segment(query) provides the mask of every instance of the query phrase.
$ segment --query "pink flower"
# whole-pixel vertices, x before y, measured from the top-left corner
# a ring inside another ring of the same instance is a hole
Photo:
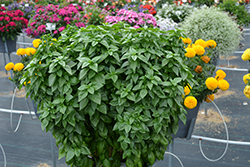
[[[137,29],[138,28],[140,28],[140,26],[137,25],[133,26],[133,27]]]
[[[38,22],[33,22],[29,24],[31,25],[29,26],[33,26]]]
[[[27,34],[30,35],[32,34],[32,28],[27,28],[26,31]]]
[[[66,28],[64,26],[59,28],[59,32],[61,32]]]
[[[58,34],[58,31],[56,30],[55,29],[54,34]]]
[[[71,20],[69,17],[65,17],[64,20],[64,21],[68,21],[67,22]]]
[[[8,23],[10,24],[8,25],[12,26],[16,26],[16,23],[12,21]]]
[[[39,26],[38,26],[37,30],[40,32],[44,32],[45,34],[46,30],[46,26],[45,25],[41,25]]]
[[[9,17],[5,17],[4,20],[9,21],[10,21],[10,18]]]
[[[4,16],[0,17],[0,21],[1,21],[5,18],[3,17]]]

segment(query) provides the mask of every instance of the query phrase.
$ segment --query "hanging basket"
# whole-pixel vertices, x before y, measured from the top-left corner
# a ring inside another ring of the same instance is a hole
[[[178,123],[179,125],[179,129],[176,134],[177,135],[172,135],[173,138],[183,138],[190,139],[194,128],[195,123],[197,116],[200,106],[200,104],[202,103],[198,102],[196,107],[193,109],[187,109],[187,113],[186,117],[187,117],[186,121],[186,125],[185,126],[181,120],[180,119]]]
[[[14,40],[10,39],[6,40],[7,44],[8,52],[9,53],[16,51],[16,47],[17,37],[15,37]],[[7,52],[5,48],[5,44],[2,39],[2,36],[0,36],[0,53],[7,53]]]

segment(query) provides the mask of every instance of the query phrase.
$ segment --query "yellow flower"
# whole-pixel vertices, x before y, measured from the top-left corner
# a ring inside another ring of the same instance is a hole
[[[202,56],[200,59],[207,64],[209,61],[210,63],[211,58],[207,56]]]
[[[39,61],[39,64],[41,64],[41,61]]]
[[[22,63],[16,63],[14,66],[14,71],[20,71],[24,68],[24,64]]]
[[[55,38],[53,38],[52,41],[57,41],[57,39]]]
[[[36,50],[37,49],[31,48],[26,48],[26,55],[30,56],[35,54]]]
[[[247,84],[250,80],[250,73],[249,73],[245,75],[244,74],[243,79],[244,83]]]
[[[192,48],[195,50],[196,54],[201,56],[202,55],[205,53],[205,49],[200,45],[196,45]]]
[[[218,70],[217,72],[216,70],[216,76],[214,77],[218,80],[221,80],[225,78],[226,77],[226,73],[222,70]]]
[[[207,47],[210,48],[214,48],[218,45],[217,44],[214,40],[208,40],[207,42],[206,40]]]
[[[215,78],[211,77],[210,77],[206,79],[205,83],[206,87],[210,90],[215,90],[218,86],[218,82]]]
[[[13,62],[9,62],[9,63],[5,65],[5,69],[8,71],[10,71],[13,67],[14,69],[14,63]]]
[[[250,86],[249,85],[245,85],[247,86],[245,87],[243,93],[244,91],[244,95],[248,98],[250,98]]]
[[[199,39],[195,41],[195,45],[199,45],[203,47],[204,48],[205,48],[207,47],[207,43],[203,40],[201,39]]]
[[[27,84],[25,80],[24,84],[25,86],[30,83],[32,82],[30,81],[27,82]]]
[[[193,96],[189,96],[185,98],[184,103],[185,107],[189,108],[187,109],[192,109],[196,107],[197,105],[197,99]]]
[[[25,49],[21,48],[19,48],[16,53],[18,56],[23,55],[25,55],[26,54]]]
[[[38,47],[42,41],[39,39],[35,39],[35,41],[34,39],[32,43],[35,48],[39,48]]]
[[[185,56],[191,58],[195,57],[196,53],[194,49],[192,48],[186,48],[187,53],[186,51]]]
[[[246,49],[242,55],[241,57],[243,61],[245,61],[250,60],[250,49]]]
[[[214,101],[214,94],[210,94],[212,95],[207,95],[207,97],[205,99],[206,102],[209,103],[212,101]]]
[[[192,48],[196,45],[194,44],[190,44],[186,47],[188,48]]]
[[[224,91],[228,90],[230,85],[229,84],[226,80],[222,79],[218,81],[218,87],[223,91]]]
[[[190,88],[189,87],[191,86],[188,85],[184,87],[184,91],[185,95],[188,95],[190,92]]]
[[[192,42],[193,41],[189,38],[181,38],[184,44],[191,44]]]

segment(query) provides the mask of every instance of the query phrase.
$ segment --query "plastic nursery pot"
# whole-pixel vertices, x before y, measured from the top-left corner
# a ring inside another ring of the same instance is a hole
[[[194,128],[195,123],[197,116],[200,106],[201,102],[198,102],[196,107],[193,109],[186,109],[187,113],[186,117],[187,117],[186,121],[186,125],[185,126],[181,120],[180,119],[178,123],[179,125],[179,129],[176,134],[177,135],[172,135],[173,138],[183,138],[190,139]]]
[[[5,44],[6,43],[2,40],[2,36],[0,36],[0,52],[3,53],[10,53],[16,51],[16,47],[17,37],[14,38],[14,40],[10,39],[6,40],[7,47],[8,51],[6,51]]]

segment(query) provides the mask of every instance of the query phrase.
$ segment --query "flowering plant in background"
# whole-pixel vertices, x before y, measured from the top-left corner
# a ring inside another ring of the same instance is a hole
[[[151,15],[155,15],[157,13],[155,9],[152,5],[147,4],[145,5],[140,5],[140,9],[141,8],[145,10],[149,12],[147,13],[153,14]]]
[[[207,102],[211,102],[210,101],[209,99],[213,100],[214,98],[214,93],[215,93],[220,89],[225,92],[229,88],[229,84],[224,78],[226,77],[226,73],[222,70],[220,70],[216,71],[216,75],[217,76],[213,77],[213,74],[215,70],[215,65],[210,61],[212,56],[212,52],[214,48],[216,48],[217,44],[214,40],[210,40],[206,41],[199,39],[194,42],[189,38],[182,38],[183,43],[184,43],[186,48],[185,49],[186,51],[185,56],[189,58],[186,60],[186,64],[189,66],[192,73],[196,82],[192,87],[191,87],[188,83],[184,89],[185,96],[191,96],[195,97],[198,101],[202,102],[203,100]]]
[[[186,4],[179,5],[175,4],[176,3],[171,4],[167,2],[161,6],[163,7],[158,10],[157,15],[158,15],[164,18],[171,18],[174,22],[179,23],[183,21],[184,21],[185,18],[195,10],[196,10],[196,8],[190,5]]]
[[[5,7],[0,7],[0,38],[1,36],[4,42],[6,38],[7,39],[10,39],[14,40],[14,38],[20,34],[24,28],[26,28],[28,24],[28,20],[23,17],[24,14],[20,9],[8,11]]]
[[[243,77],[243,81],[246,85],[243,92],[244,92],[244,95],[248,98],[250,98],[250,68],[248,71],[248,74],[245,74]],[[250,65],[250,48],[249,48],[247,49],[243,52],[243,53],[241,57],[243,61],[248,61]]]
[[[8,5],[7,9],[10,10],[15,10],[19,9],[24,13],[23,17],[29,20],[35,12],[34,9],[34,5],[30,5],[30,4],[23,2],[19,3],[18,4],[15,0],[12,4]]]
[[[23,68],[24,69],[32,59],[34,54],[36,53],[36,49],[34,49],[40,45],[41,41],[40,39],[33,40],[33,47],[24,48],[19,48],[16,53],[19,56],[21,56],[21,61],[15,64],[13,62],[9,62],[9,63],[5,65],[5,69],[8,71],[13,70],[13,77],[11,78],[9,78],[18,88],[20,84],[20,80],[23,76],[24,72]],[[29,81],[24,83],[25,86],[31,82]]]
[[[102,9],[94,5],[90,5],[85,8],[85,13],[87,13],[83,16],[85,16],[87,20],[85,21],[86,23],[86,25],[100,25],[104,23],[105,23],[105,18],[106,16],[111,14],[110,12],[104,9]]]
[[[157,27],[156,19],[150,14],[140,13],[135,12],[131,10],[130,11],[128,10],[122,9],[118,11],[116,16],[106,16],[106,22],[110,24],[114,24],[120,22],[124,22],[128,24],[133,27],[137,28],[146,26],[153,27]]]
[[[88,17],[84,16],[83,8],[80,6],[75,6],[71,5],[64,7],[59,7],[59,5],[53,5],[51,4],[45,7],[40,7],[36,9],[36,13],[31,19],[26,30],[27,35],[32,37],[41,36],[45,34],[52,33],[52,36],[57,37],[59,37],[60,32],[63,31],[68,24],[77,26],[78,27],[85,27],[85,23]],[[51,23],[55,24],[54,30],[53,28],[51,32],[48,29],[48,25],[47,27],[46,23]]]
[[[178,26],[178,24],[174,22],[171,18],[163,18],[160,16],[158,16],[156,17],[157,21],[156,20],[158,27],[159,25],[159,29],[166,31],[176,29]]]

